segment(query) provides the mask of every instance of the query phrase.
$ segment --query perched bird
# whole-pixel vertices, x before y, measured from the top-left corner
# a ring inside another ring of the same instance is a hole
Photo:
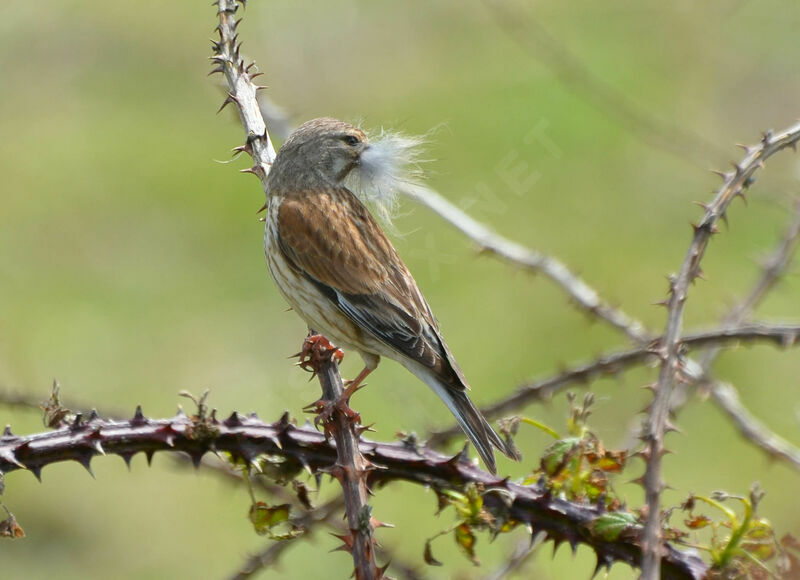
[[[351,385],[358,384],[378,365],[381,355],[397,361],[423,381],[444,401],[493,474],[496,470],[493,446],[514,459],[517,454],[499,437],[467,396],[468,383],[439,331],[438,324],[410,272],[366,206],[352,191],[364,184],[387,188],[398,178],[397,158],[408,154],[408,143],[394,136],[371,143],[364,132],[350,124],[330,118],[320,118],[306,122],[292,133],[279,151],[267,178],[265,249],[270,271],[283,296],[308,325],[341,347],[359,352],[366,366]]]

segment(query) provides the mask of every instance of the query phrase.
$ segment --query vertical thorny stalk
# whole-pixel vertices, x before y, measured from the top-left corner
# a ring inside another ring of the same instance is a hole
[[[342,378],[337,368],[343,354],[320,335],[313,335],[306,339],[301,357],[301,365],[315,373],[322,388],[322,399],[315,405],[318,416],[316,421],[324,425],[326,437],[332,436],[336,444],[337,461],[328,471],[341,483],[349,533],[336,536],[344,542],[340,549],[351,552],[355,566],[355,576],[357,580],[370,580],[382,577],[384,570],[377,567],[375,560],[375,541],[373,535],[376,522],[371,516],[371,508],[368,504],[367,474],[373,465],[359,451],[360,434],[367,429],[359,424],[360,415],[348,407],[349,392],[345,390]]]
[[[642,479],[645,490],[647,518],[643,539],[643,551],[642,576],[645,580],[656,580],[660,575],[660,559],[662,550],[660,500],[664,483],[661,472],[661,459],[665,452],[664,436],[671,427],[668,418],[674,382],[681,371],[682,364],[680,351],[684,312],[690,284],[703,273],[700,265],[711,238],[718,230],[717,225],[720,219],[725,220],[728,207],[735,197],[744,195],[745,190],[753,183],[755,173],[771,155],[789,146],[795,147],[800,137],[800,122],[777,135],[767,132],[757,146],[748,148],[745,158],[730,172],[721,175],[724,181],[711,203],[705,206],[705,214],[702,220],[694,226],[694,236],[682,264],[678,275],[670,278],[670,295],[666,305],[668,310],[667,325],[663,340],[656,350],[661,362],[660,373],[655,388],[655,395],[647,416],[642,436],[644,447],[642,454],[646,462],[645,472]]]
[[[326,433],[331,433],[336,441],[338,460],[330,472],[342,483],[350,533],[341,537],[345,548],[352,553],[356,567],[356,578],[364,580],[381,577],[383,571],[376,566],[374,556],[373,523],[367,502],[366,473],[370,465],[358,451],[358,437],[361,427],[357,426],[357,414],[351,412],[341,400],[344,389],[335,360],[331,358],[339,351],[322,341],[314,343],[312,355],[313,370],[318,374],[323,390],[323,397],[327,402],[324,410]],[[266,176],[275,157],[275,152],[256,98],[256,93],[261,87],[254,84],[253,79],[260,74],[255,71],[254,64],[246,65],[240,53],[237,30],[240,21],[235,18],[240,5],[236,0],[217,0],[219,41],[213,41],[213,54],[211,58],[215,65],[212,73],[221,73],[225,78],[229,91],[222,107],[235,102],[246,136],[246,142],[234,151],[250,153],[255,163],[246,171],[257,175],[266,191]]]

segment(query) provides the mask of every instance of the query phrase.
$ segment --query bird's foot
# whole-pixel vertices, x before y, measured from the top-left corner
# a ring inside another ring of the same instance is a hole
[[[332,422],[336,413],[339,413],[349,421],[359,423],[361,418],[359,413],[349,407],[349,399],[354,391],[347,389],[335,400],[320,399],[309,405],[304,408],[304,412],[314,413],[317,415],[314,420],[315,426],[324,425],[327,433],[327,425]]]
[[[304,341],[301,351],[294,356],[299,358],[297,365],[303,369],[316,375],[322,362],[335,361],[338,365],[343,359],[344,355],[343,351],[331,343],[327,338],[320,334],[314,334],[310,333]]]

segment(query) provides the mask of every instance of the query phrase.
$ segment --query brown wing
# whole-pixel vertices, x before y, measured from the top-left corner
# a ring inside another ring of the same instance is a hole
[[[287,196],[278,208],[278,232],[279,246],[290,263],[318,287],[323,294],[360,327],[394,349],[431,369],[448,385],[459,390],[466,388],[466,381],[439,333],[437,323],[413,278],[388,239],[362,203],[346,188],[302,192]]]

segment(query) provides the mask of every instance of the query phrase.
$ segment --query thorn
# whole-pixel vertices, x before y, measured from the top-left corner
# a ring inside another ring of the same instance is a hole
[[[201,466],[202,458],[205,452],[203,450],[198,452],[188,453],[193,465],[196,471]]]
[[[0,459],[8,463],[15,465],[20,468],[24,469],[26,466],[18,460],[12,450],[0,450]]]
[[[152,459],[155,452],[155,450],[146,450],[145,453],[148,465],[148,466],[152,466]]]
[[[28,467],[28,469],[36,478],[41,484],[42,481],[41,475],[42,467],[40,466],[35,466],[33,467]]]
[[[79,430],[84,428],[85,426],[82,413],[79,412],[75,414],[74,420],[70,427],[73,430]]]
[[[639,477],[628,481],[627,483],[635,484],[644,487],[644,475],[643,475]]]
[[[119,453],[120,456],[124,461],[129,471],[131,470],[131,462],[133,454],[134,453],[125,452],[127,453]]]
[[[255,213],[261,213],[261,212],[266,210],[268,206],[269,205],[265,202],[263,206]],[[296,355],[293,356],[301,356],[299,355],[303,353],[299,353]],[[290,357],[288,358],[292,358],[294,357]]]
[[[229,417],[229,418],[224,421],[223,420],[223,424],[229,427],[237,427],[242,425],[241,418],[240,414],[235,410]]]
[[[97,454],[105,456],[106,454],[99,440],[94,440],[92,444],[92,447]]]
[[[75,460],[80,463],[88,472],[92,477],[92,478],[96,479],[95,475],[91,467],[91,454],[81,454]]]
[[[143,413],[141,405],[137,405],[135,413],[133,419],[132,417],[131,423],[136,426],[146,424],[147,420]]]
[[[217,114],[221,112],[229,103],[234,102],[238,102],[234,96],[230,93],[229,92],[227,98],[223,101],[222,105],[218,108],[217,113]]]
[[[6,426],[3,431],[2,436],[4,438],[9,438],[14,437],[13,433],[12,433],[10,425],[6,425]]]

